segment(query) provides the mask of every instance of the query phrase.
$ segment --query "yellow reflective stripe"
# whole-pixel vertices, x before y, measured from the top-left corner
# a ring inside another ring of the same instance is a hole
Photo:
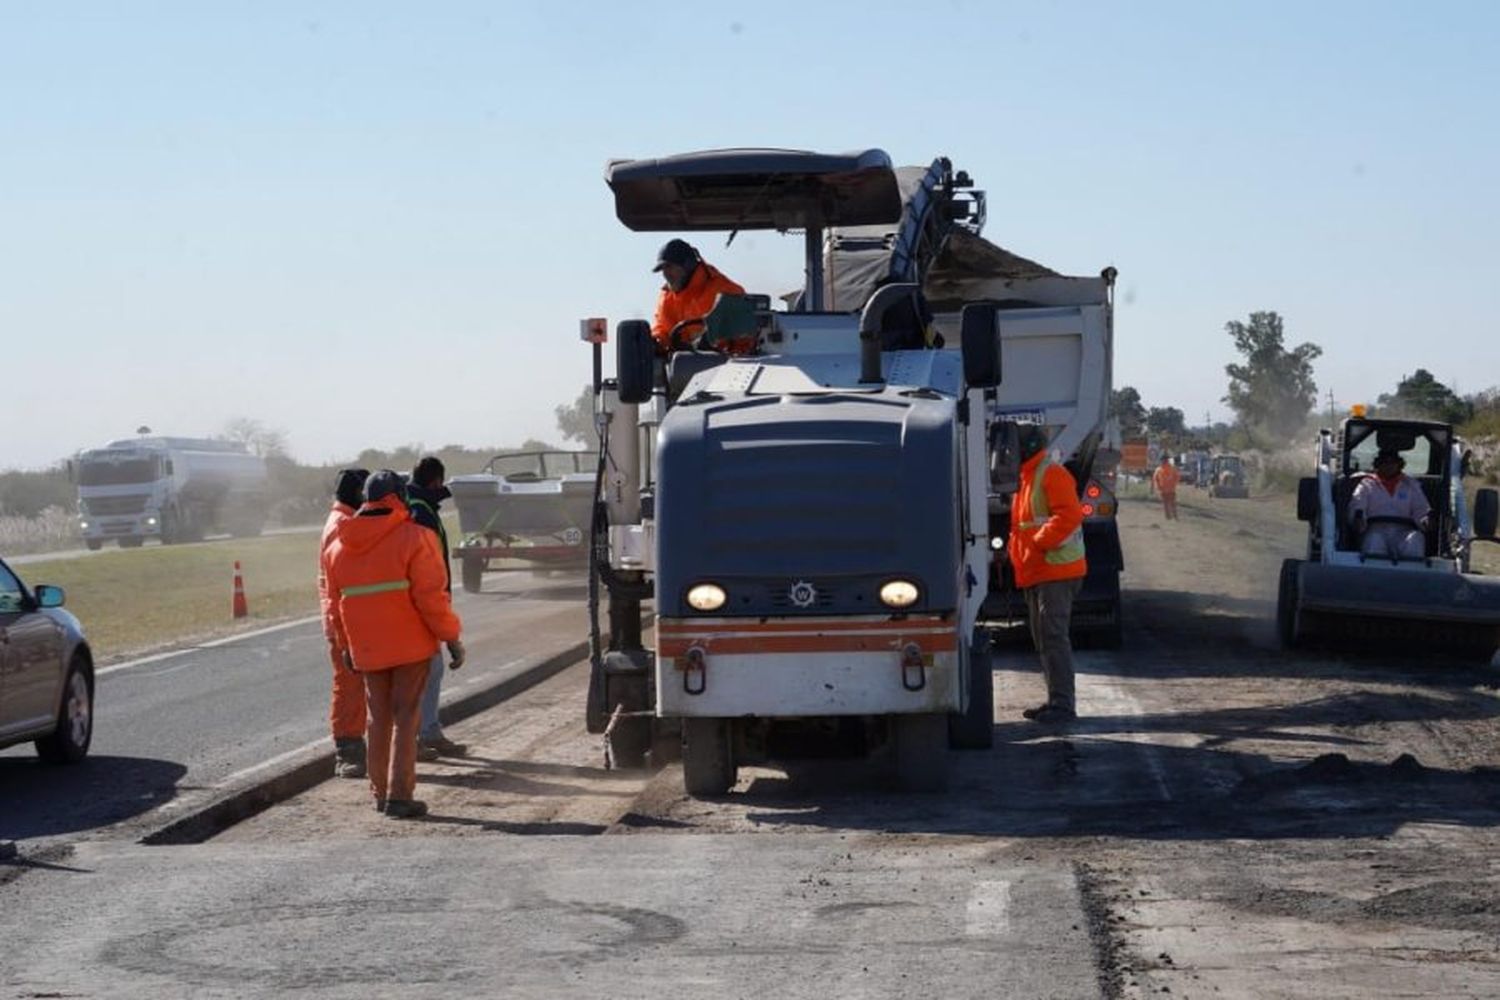
[[[1044,475],[1047,468],[1051,463],[1050,455],[1044,455],[1035,472],[1032,495],[1032,508],[1033,520],[1027,523],[1026,527],[1041,527],[1050,517],[1051,513],[1044,486]],[[1062,565],[1082,560],[1085,556],[1085,547],[1080,526],[1060,545],[1053,549],[1044,551],[1044,558],[1047,563],[1054,565]]]
[[[379,593],[397,591],[409,589],[410,584],[408,580],[399,580],[341,588],[340,594],[345,597],[369,595]]]

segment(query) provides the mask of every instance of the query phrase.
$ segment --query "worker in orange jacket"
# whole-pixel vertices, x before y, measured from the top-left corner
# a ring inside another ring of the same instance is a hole
[[[321,557],[327,550],[340,523],[353,516],[362,502],[363,487],[369,475],[367,469],[341,469],[336,481],[334,501],[326,520],[321,539],[318,587],[324,631],[332,667],[332,679],[329,717],[331,732],[335,745],[335,776],[360,779],[366,775],[366,699],[364,683],[358,674],[344,666],[344,650],[339,645],[331,611],[331,603]]]
[[[1022,712],[1026,718],[1045,723],[1067,722],[1076,718],[1075,678],[1069,630],[1073,602],[1081,588],[1086,567],[1082,530],[1083,514],[1074,477],[1048,455],[1046,430],[1036,424],[1019,424],[1021,468],[1019,486],[1012,502],[1008,548],[1016,585],[1024,591],[1032,639],[1040,658],[1048,694],[1046,703]]]
[[[420,699],[425,686],[429,662],[441,643],[446,644],[456,670],[466,657],[460,638],[461,626],[446,589],[446,566],[434,534],[411,520],[404,498],[405,482],[394,471],[382,470],[370,476],[365,485],[365,502],[355,515],[340,523],[323,557],[333,627],[348,666],[364,676],[368,706],[368,772],[377,810],[399,819],[426,815],[426,804],[414,798]]]
[[[1169,455],[1163,453],[1160,465],[1153,473],[1151,481],[1153,491],[1160,495],[1165,518],[1171,520],[1178,520],[1176,492],[1180,477],[1179,471],[1175,468]]]
[[[744,295],[744,288],[704,261],[694,247],[680,239],[672,239],[661,247],[654,271],[662,274],[664,283],[659,294],[652,330],[660,354],[668,355],[689,345],[704,329],[702,324],[688,324],[679,332],[676,344],[668,340],[678,323],[707,316],[719,294]],[[746,354],[754,351],[756,340],[754,336],[734,339],[721,347],[729,354]]]

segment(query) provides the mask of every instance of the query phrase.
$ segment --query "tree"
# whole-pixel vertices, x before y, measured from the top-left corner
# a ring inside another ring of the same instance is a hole
[[[1186,435],[1185,416],[1181,409],[1170,407],[1151,407],[1147,412],[1145,422],[1146,429],[1152,435],[1158,437],[1180,438]]]
[[[1118,420],[1121,439],[1139,438],[1144,434],[1147,411],[1142,402],[1139,392],[1133,387],[1125,386],[1111,392],[1110,415]]]
[[[255,455],[266,458],[287,456],[286,431],[281,429],[269,428],[260,421],[246,417],[236,417],[227,421],[219,437],[224,440],[232,441],[242,444]]]
[[[572,403],[558,405],[555,409],[557,427],[565,440],[577,440],[588,449],[596,450],[598,446],[598,436],[594,416],[594,396],[592,387],[586,384],[579,395]]]
[[[1242,425],[1253,432],[1259,430],[1283,442],[1302,427],[1316,400],[1317,390],[1312,371],[1312,361],[1322,355],[1321,347],[1311,343],[1303,343],[1288,351],[1284,346],[1283,319],[1274,310],[1250,313],[1248,324],[1233,320],[1224,326],[1244,360],[1226,365],[1229,382],[1228,393],[1223,400],[1236,412]]]
[[[1425,369],[1420,368],[1400,381],[1394,393],[1380,395],[1376,403],[1382,411],[1387,411],[1394,416],[1431,419],[1449,423],[1461,423],[1473,416],[1474,406],[1460,397]]]

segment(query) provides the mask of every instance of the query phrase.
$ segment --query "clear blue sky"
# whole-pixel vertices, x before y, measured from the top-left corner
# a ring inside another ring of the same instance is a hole
[[[1420,365],[1467,392],[1500,383],[1500,324],[1491,298],[1500,266],[1500,5],[1484,3],[697,3],[685,4],[0,3],[0,327],[9,425],[0,467],[37,467],[146,423],[164,433],[210,434],[238,415],[284,428],[299,459],[346,459],[367,446],[509,443],[556,436],[551,409],[582,388],[590,363],[575,334],[579,316],[647,316],[657,288],[649,269],[662,236],[630,234],[616,222],[602,175],[605,160],[730,145],[885,149],[902,164],[948,155],[990,192],[989,239],[1070,274],[1120,269],[1116,383],[1137,385],[1147,403],[1224,416],[1225,322],[1261,308],[1281,311],[1291,339],[1324,345],[1316,377],[1344,403],[1372,397]],[[750,233],[725,250],[717,236],[700,241],[707,257],[756,290],[781,291],[800,283],[799,241]]]

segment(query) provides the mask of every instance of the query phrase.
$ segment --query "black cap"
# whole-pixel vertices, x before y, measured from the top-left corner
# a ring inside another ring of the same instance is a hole
[[[674,264],[690,270],[699,260],[698,252],[687,242],[677,237],[666,242],[661,248],[653,272],[660,272],[667,264]]]
[[[370,475],[365,483],[365,502],[375,502],[395,493],[404,504],[406,498],[406,481],[400,474],[388,469],[378,471]]]
[[[1029,422],[1018,422],[1017,427],[1020,456],[1023,461],[1028,460],[1046,448],[1048,441],[1048,437],[1045,428],[1040,425]]]
[[[369,475],[368,470],[360,468],[349,468],[341,470],[338,474],[334,493],[337,500],[351,507],[357,507],[361,505],[363,487]]]

